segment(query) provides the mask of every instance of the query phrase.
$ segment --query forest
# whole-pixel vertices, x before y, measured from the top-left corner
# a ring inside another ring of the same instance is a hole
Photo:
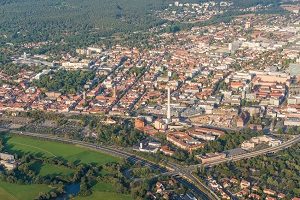
[[[144,31],[152,27],[165,23],[166,21],[158,18],[154,15],[154,11],[165,9],[169,3],[175,2],[171,0],[155,0],[151,1],[147,0],[88,0],[84,1],[76,0],[18,0],[0,0],[0,39],[8,42],[12,42],[16,43],[25,41],[28,42],[46,41],[50,40],[58,42],[63,41],[76,46],[91,44],[97,42],[103,37],[110,36],[115,33],[126,33],[138,31]],[[233,0],[235,7],[232,9],[254,6],[258,4],[268,5],[271,4],[276,5],[280,1],[276,0]],[[180,2],[198,3],[206,0],[182,0]],[[221,19],[214,19],[213,22],[219,22]],[[230,16],[235,13],[229,13]],[[227,15],[224,19],[228,19]]]
[[[14,41],[36,41],[55,40],[60,41],[63,37],[72,35],[71,40],[88,35],[100,36],[107,36],[117,32],[126,32],[140,30],[154,26],[162,22],[149,13],[153,10],[164,8],[166,0],[147,1],[147,0],[97,0],[82,1],[76,0],[43,0],[39,1],[31,0],[0,0],[0,32],[6,34],[8,38]]]

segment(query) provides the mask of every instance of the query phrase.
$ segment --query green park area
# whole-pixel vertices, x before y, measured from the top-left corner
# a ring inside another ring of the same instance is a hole
[[[120,162],[121,159],[99,152],[86,148],[74,145],[45,140],[40,140],[35,138],[12,135],[7,135],[5,138],[5,149],[8,153],[21,155],[28,154],[32,154],[40,156],[42,158],[60,157],[70,162],[79,163],[77,164],[84,163],[88,164],[93,163],[98,165],[98,166],[113,162]],[[36,198],[40,192],[50,192],[53,188],[45,184],[23,184],[9,183],[4,181],[0,181],[0,199],[11,200],[31,200]],[[102,182],[100,181],[91,188],[92,194],[88,196],[79,196],[74,198],[77,200],[103,200],[107,199],[114,200],[128,200],[133,198],[129,195],[118,193],[111,184]],[[75,172],[74,170],[65,166],[40,162],[35,160],[29,163],[31,169],[41,176],[57,176],[72,177]]]
[[[35,161],[33,164],[32,162],[31,169],[34,170],[38,175],[43,176],[59,176],[57,175],[64,176],[71,176],[74,172],[74,170],[66,167],[64,166],[59,166],[52,164],[44,163],[46,164],[40,163],[42,162]]]

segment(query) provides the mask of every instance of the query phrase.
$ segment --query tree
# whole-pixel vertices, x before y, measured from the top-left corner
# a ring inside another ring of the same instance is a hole
[[[277,134],[284,134],[283,128],[281,126],[279,129],[278,127]]]
[[[86,182],[85,178],[82,178],[80,184],[80,190],[79,194],[82,196],[86,196],[91,195],[91,192],[88,188],[88,186]]]

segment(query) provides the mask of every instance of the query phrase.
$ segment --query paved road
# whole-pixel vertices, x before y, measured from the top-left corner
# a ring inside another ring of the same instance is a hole
[[[195,168],[191,169],[190,167],[186,166],[186,167],[173,163],[169,163],[169,166],[174,169],[173,173],[176,174],[178,174],[186,179],[190,182],[194,184],[194,187],[198,188],[191,191],[195,192],[200,189],[200,190],[205,191],[205,195],[200,196],[201,199],[220,199],[215,193],[199,180],[193,173],[195,170]]]

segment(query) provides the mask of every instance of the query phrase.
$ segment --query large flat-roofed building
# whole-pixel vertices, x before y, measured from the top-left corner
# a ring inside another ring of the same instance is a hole
[[[284,121],[284,125],[287,126],[300,126],[300,118],[286,118]]]
[[[299,95],[295,96],[297,95],[294,96],[290,95],[287,101],[288,104],[291,105],[295,105],[300,104],[300,96]]]
[[[62,62],[62,67],[67,70],[75,70],[84,69],[88,69],[90,65],[90,61],[88,60],[82,60],[79,62],[72,62],[66,61],[68,62]]]
[[[226,154],[224,153],[208,153],[205,155],[197,155],[196,158],[200,160],[202,164],[204,164],[219,160],[226,158]]]
[[[0,165],[3,165],[6,169],[10,171],[11,170],[15,169],[17,167],[17,163],[14,161],[10,161],[0,160]]]
[[[10,154],[4,153],[0,153],[0,159],[3,160],[14,160],[14,156]]]
[[[167,140],[172,143],[176,146],[184,150],[191,151],[204,147],[204,144],[190,136],[186,133],[185,132],[181,132],[177,131],[179,132],[173,132],[168,134],[167,136]]]
[[[190,135],[196,138],[208,141],[212,141],[216,139],[216,136],[211,134],[207,134],[202,132],[192,131],[190,131],[189,134]]]
[[[289,79],[290,77],[285,74],[279,75],[281,74],[275,75],[277,74],[272,75],[268,74],[257,74],[255,78],[254,78],[252,82],[254,86],[257,85],[262,85],[269,86],[274,85],[274,83],[284,84],[289,85]]]
[[[15,160],[13,155],[5,153],[0,153],[0,165],[2,165],[8,170],[12,170],[16,168],[17,166],[17,162]]]
[[[203,140],[212,141],[225,134],[225,132],[223,131],[211,128],[200,127],[196,127],[188,130],[188,134],[193,137],[199,139]]]
[[[241,148],[245,150],[249,150],[254,148],[255,147],[255,143],[253,142],[248,141],[244,141],[241,145]]]
[[[195,127],[195,131],[200,132],[207,133],[205,134],[210,134],[215,136],[220,137],[226,134],[225,133],[224,131],[212,128],[200,127]]]
[[[154,153],[158,152],[160,147],[161,147],[161,144],[156,142],[143,141],[142,143],[141,141],[138,149],[133,149],[135,150],[142,151],[140,152]]]

